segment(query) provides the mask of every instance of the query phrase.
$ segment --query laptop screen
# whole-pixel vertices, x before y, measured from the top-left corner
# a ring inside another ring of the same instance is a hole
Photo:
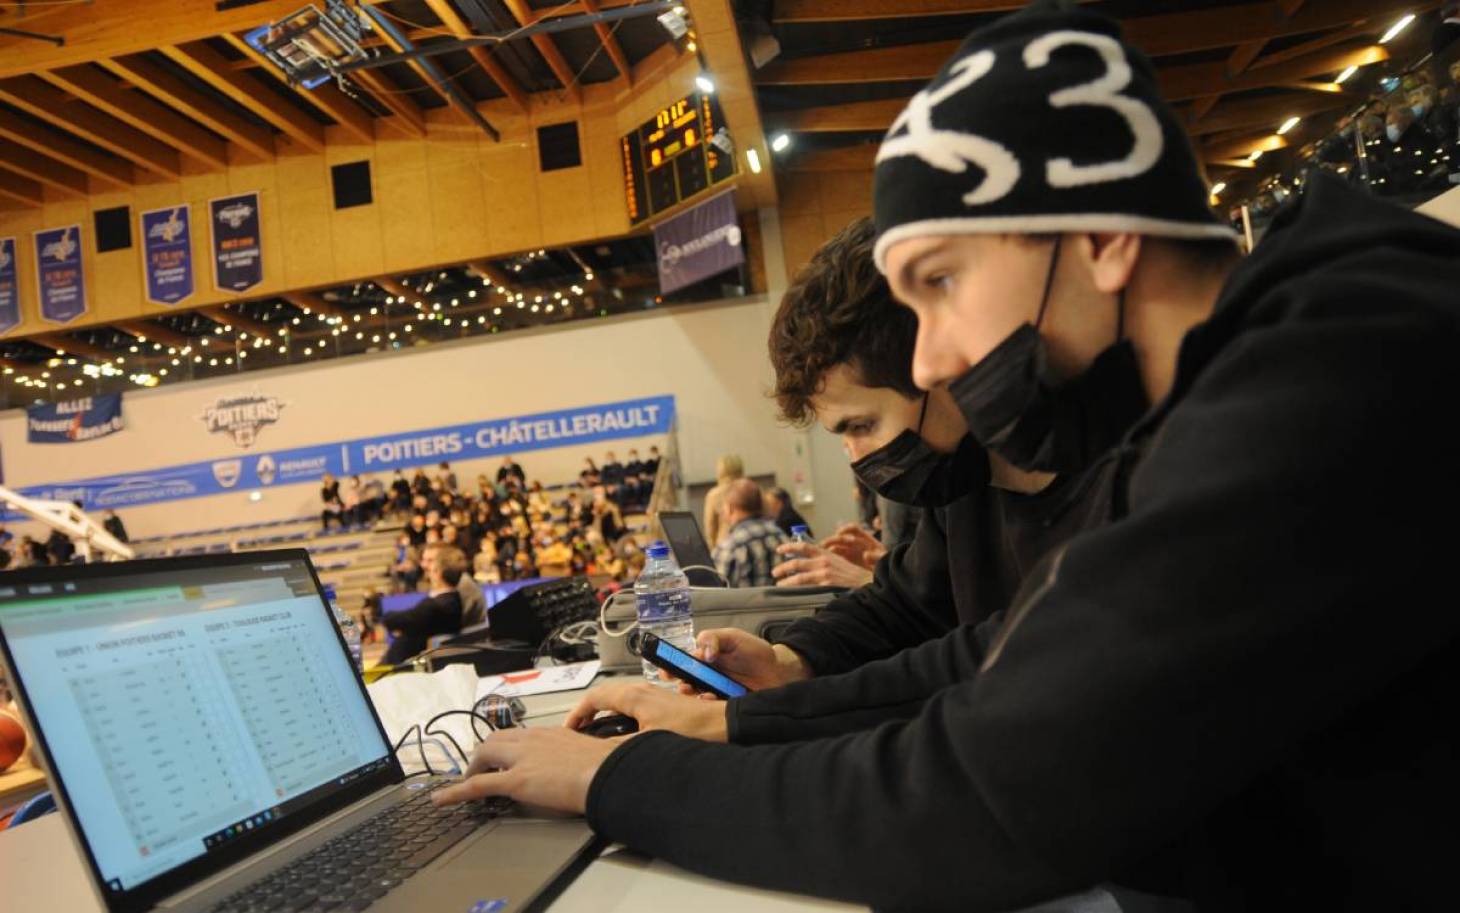
[[[12,668],[106,893],[117,898],[210,853],[228,857],[235,841],[295,829],[276,826],[376,770],[394,766],[391,752],[302,551],[167,562],[135,562],[42,572],[24,572],[13,582],[0,577],[0,630]]]
[[[658,518],[667,543],[674,554],[676,562],[682,567],[695,566],[714,567],[714,562],[699,524],[692,513],[663,511]]]

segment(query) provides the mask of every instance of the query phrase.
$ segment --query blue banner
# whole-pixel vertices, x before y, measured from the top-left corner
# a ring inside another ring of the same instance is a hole
[[[341,477],[356,473],[371,473],[447,461],[479,459],[559,447],[581,446],[604,440],[664,434],[671,429],[675,408],[674,396],[658,396],[571,409],[337,442],[102,477],[21,488],[21,493],[38,498],[81,502],[85,511],[222,494],[231,490],[316,482],[325,471]]]
[[[14,237],[0,238],[0,334],[7,332],[19,324],[20,320],[18,294],[17,250]]]
[[[193,295],[194,287],[189,206],[184,204],[140,213],[145,280],[146,300],[163,305],[174,305]]]
[[[123,428],[121,393],[113,393],[60,402],[36,405],[27,408],[27,440],[31,443],[68,443],[90,440],[109,435]]]
[[[212,255],[215,285],[218,290],[235,293],[245,291],[263,282],[263,272],[260,233],[259,194],[254,192],[210,200],[210,220],[212,239]]]
[[[87,311],[82,258],[81,229],[78,224],[60,228],[36,231],[34,235],[38,284],[38,300],[42,319],[58,323],[70,322]]]

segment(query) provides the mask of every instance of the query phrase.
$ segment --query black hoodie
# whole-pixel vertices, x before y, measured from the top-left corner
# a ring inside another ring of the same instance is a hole
[[[1460,232],[1319,177],[1226,283],[1213,316],[1183,340],[1172,392],[1110,457],[1121,473],[1114,495],[1119,520],[1073,539],[1027,580],[998,639],[985,651],[968,627],[851,673],[790,686],[825,733],[839,717],[845,734],[777,745],[714,745],[654,731],[627,741],[603,764],[588,793],[588,818],[598,832],[687,868],[731,880],[851,900],[893,910],[1003,911],[1106,880],[1189,897],[1203,910],[1453,910],[1460,785],[1456,723],[1460,617],[1455,608],[1452,529],[1460,506],[1460,448],[1446,418],[1460,345]],[[728,704],[732,740],[744,732],[738,701]]]

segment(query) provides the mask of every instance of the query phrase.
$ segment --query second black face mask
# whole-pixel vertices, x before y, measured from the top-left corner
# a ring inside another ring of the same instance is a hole
[[[890,501],[917,507],[939,507],[951,504],[980,484],[987,484],[987,467],[982,451],[971,437],[965,436],[954,453],[940,453],[929,446],[919,433],[908,428],[890,442],[851,464],[851,469],[869,488]]]

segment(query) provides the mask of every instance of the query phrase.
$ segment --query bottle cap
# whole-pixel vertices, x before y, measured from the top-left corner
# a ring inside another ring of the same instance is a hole
[[[336,599],[336,591],[333,584],[323,584],[323,590],[326,600],[333,603]]]
[[[670,548],[663,540],[657,540],[650,543],[646,549],[646,556],[652,559],[670,558]]]
[[[791,526],[791,534],[794,536],[801,536],[810,534],[807,525],[798,525]]]

